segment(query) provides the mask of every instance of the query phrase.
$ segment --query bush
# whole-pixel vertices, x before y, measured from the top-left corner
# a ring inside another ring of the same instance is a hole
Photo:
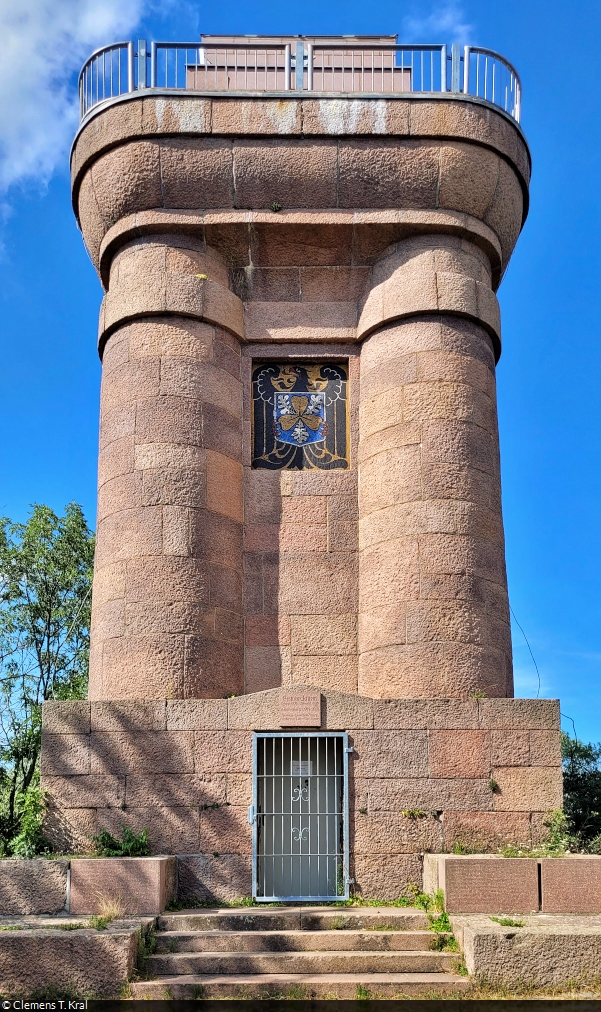
[[[564,783],[564,809],[569,837],[570,849],[593,853],[601,853],[601,744],[586,744],[562,732],[562,759]]]

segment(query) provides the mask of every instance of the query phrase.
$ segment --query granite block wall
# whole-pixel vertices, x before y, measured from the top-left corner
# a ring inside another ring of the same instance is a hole
[[[422,853],[451,851],[458,843],[475,851],[494,852],[507,843],[529,846],[542,839],[544,814],[562,803],[558,704],[552,700],[383,700],[326,690],[322,691],[322,730],[348,730],[354,750],[349,760],[351,874],[357,891],[371,897],[392,898],[401,893],[409,880],[421,884]],[[104,827],[117,834],[123,824],[139,832],[147,826],[153,853],[180,855],[180,892],[224,900],[251,894],[251,833],[246,810],[251,801],[252,739],[254,730],[280,730],[278,688],[225,700],[89,701],[44,704],[42,783],[49,802],[46,831],[56,847],[70,853],[90,850],[90,837]],[[491,778],[498,784],[497,792],[490,789]]]

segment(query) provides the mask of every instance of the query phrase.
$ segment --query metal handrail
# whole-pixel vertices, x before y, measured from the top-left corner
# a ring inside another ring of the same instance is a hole
[[[382,95],[454,93],[470,96],[502,110],[519,124],[521,111],[521,82],[515,68],[496,52],[481,47],[434,45],[353,45],[342,39],[337,43],[313,43],[300,39],[295,43],[273,42],[219,44],[208,41],[186,43],[152,42],[148,47],[145,40],[118,43],[97,49],[85,63],[79,76],[80,112],[82,120],[98,105],[125,94],[144,89],[176,91],[243,92],[275,92],[290,91],[324,94],[378,94]]]

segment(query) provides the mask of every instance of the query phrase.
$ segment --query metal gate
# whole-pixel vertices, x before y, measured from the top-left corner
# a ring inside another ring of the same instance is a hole
[[[248,811],[253,828],[253,896],[258,902],[347,900],[349,893],[348,736],[344,733],[322,733],[256,733],[254,737],[253,773],[253,804]]]

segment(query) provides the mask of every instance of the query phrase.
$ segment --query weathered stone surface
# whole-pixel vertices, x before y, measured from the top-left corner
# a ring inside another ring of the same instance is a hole
[[[85,734],[90,732],[90,703],[86,700],[72,700],[58,701],[50,700],[43,703],[42,708],[42,729],[49,734]]]
[[[191,898],[214,901],[229,902],[251,895],[252,884],[251,859],[249,854],[220,854],[216,857],[211,854],[178,854],[178,866],[179,876],[178,897],[185,902]]]
[[[175,869],[176,863],[174,857],[146,857],[142,858],[113,858],[77,859],[71,860],[70,912],[75,915],[101,913],[104,902],[114,901],[120,904],[124,915],[149,914],[160,914],[175,895],[176,880]]]
[[[468,972],[493,986],[522,987],[526,981],[531,986],[543,988],[580,985],[583,991],[588,990],[597,978],[601,954],[601,925],[598,917],[555,916],[540,915],[521,917],[522,926],[518,928],[505,927],[491,922],[489,917],[477,916],[450,916],[453,930],[463,949]]]
[[[53,991],[78,995],[91,995],[107,998],[118,998],[123,987],[130,978],[136,964],[139,934],[146,931],[150,925],[142,923],[113,922],[107,930],[99,931],[88,928],[64,931],[69,922],[57,920],[43,925],[39,923],[23,925],[24,930],[1,932],[0,937],[0,976],[4,993],[15,995],[46,995]]]
[[[37,858],[32,860],[12,859],[4,859],[0,861],[0,915],[56,914],[65,908],[67,897],[67,872],[69,864],[67,860]]]
[[[574,855],[566,858],[548,859],[541,859],[541,872],[542,912],[552,914],[598,914],[601,910],[601,856],[592,856]]]
[[[440,888],[444,891],[446,908],[451,913],[486,913],[495,915],[536,912],[539,908],[538,877],[538,862],[533,858],[508,858],[467,856],[463,857],[438,854],[426,854],[424,860],[424,888],[430,891]]]

